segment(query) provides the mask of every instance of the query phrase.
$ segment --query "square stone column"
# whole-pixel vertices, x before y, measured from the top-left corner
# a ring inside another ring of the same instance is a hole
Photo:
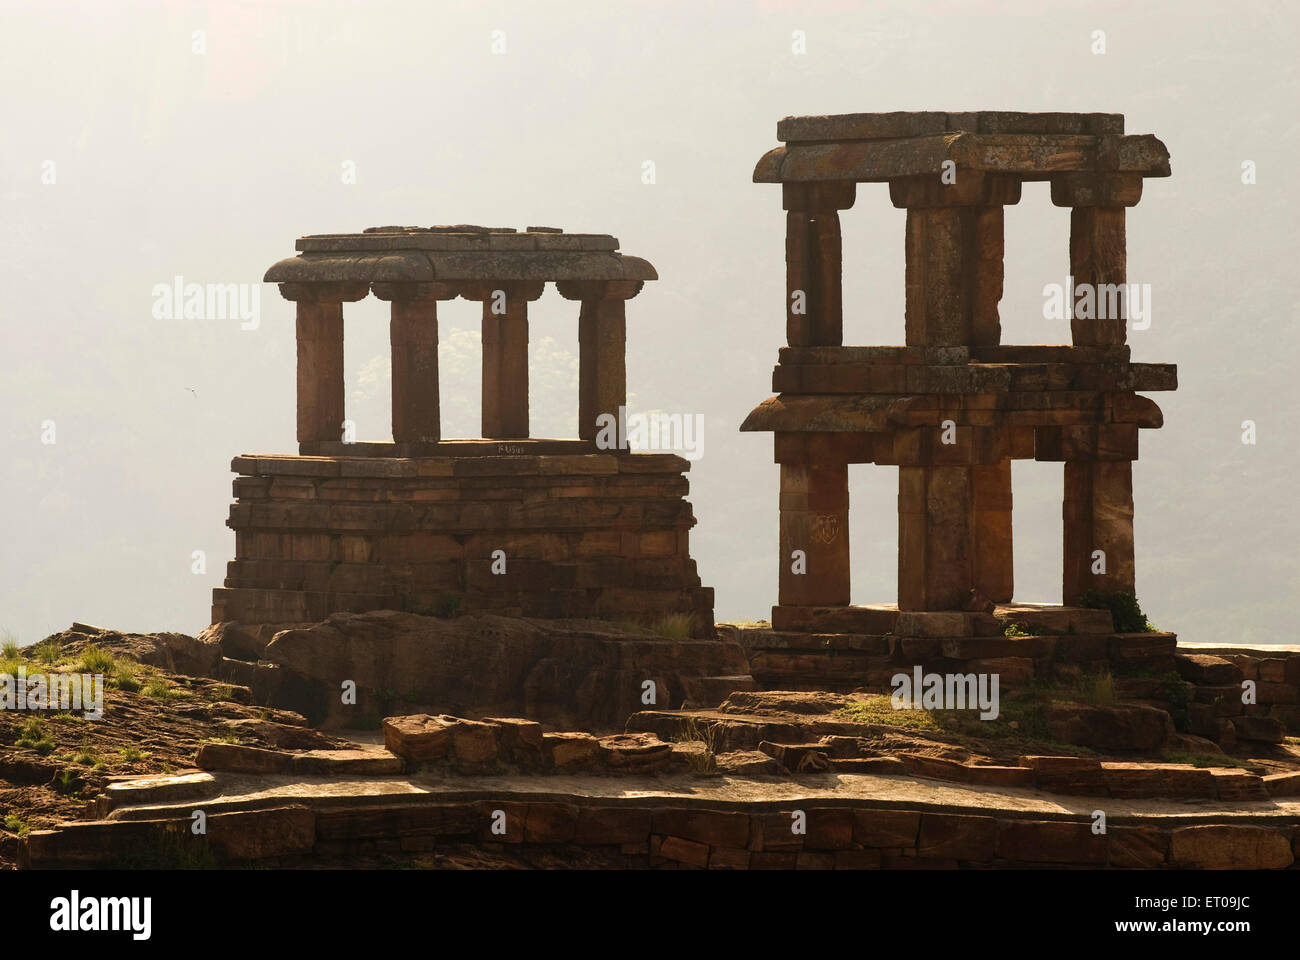
[[[971,478],[975,557],[974,568],[974,589],[986,599],[995,603],[1008,603],[1012,601],[1014,587],[1012,485],[1010,459],[995,464],[971,466]]]
[[[964,466],[899,466],[899,563],[898,604],[900,611],[961,610],[975,581],[976,557],[971,468]]]
[[[855,198],[856,183],[831,181],[824,183],[783,184],[783,206],[786,211],[787,313],[787,341],[790,346],[837,346],[842,344],[842,244],[838,210],[851,208]]]
[[[984,601],[1007,602],[1012,599],[1014,584],[1012,537],[1011,459],[1033,451],[1033,432],[1003,428],[955,427],[948,444],[948,430],[927,427],[895,432],[892,453],[887,460],[877,457],[877,463],[892,462],[899,465],[899,609],[914,610],[967,610],[973,592]]]
[[[320,282],[316,283],[281,283],[279,287],[282,297],[296,303],[297,383],[297,440],[301,442],[341,440],[345,415],[343,303],[363,299],[370,290],[365,282]]]
[[[1013,583],[1011,528],[1011,477],[1009,460],[993,458],[973,446],[984,436],[962,429],[958,443],[950,448],[939,443],[941,424],[936,424],[899,443],[899,608],[907,610],[962,610],[974,590],[996,603],[1011,599]],[[1004,205],[1018,202],[1022,188],[1018,178],[957,169],[953,183],[944,183],[938,174],[890,180],[891,202],[907,211],[906,241],[906,344],[916,347],[994,346],[1000,342],[999,302],[1003,291]]]
[[[1070,233],[1070,271],[1076,291],[1081,284],[1093,290],[1095,310],[1109,299],[1101,289],[1106,285],[1124,285],[1126,281],[1126,208],[1137,204],[1141,198],[1142,178],[1139,174],[1102,173],[1071,173],[1054,176],[1051,182],[1051,194],[1054,205],[1071,208]],[[1121,304],[1118,316],[1079,317],[1078,302],[1083,296],[1067,290],[1067,300],[1071,305],[1071,334],[1074,345],[1098,345],[1126,343],[1126,311]]]
[[[938,175],[890,180],[890,194],[894,206],[907,209],[905,296],[906,343],[910,346],[946,346],[997,345],[1000,341],[998,306],[1003,290],[1004,222],[1003,205],[1019,202],[1021,187],[1019,179],[957,169],[955,182],[945,185]]]
[[[376,296],[391,303],[390,336],[392,395],[392,433],[395,442],[436,442],[440,440],[440,411],[438,353],[437,300],[453,299],[459,292],[453,285],[435,283],[377,283],[371,285]]]
[[[643,286],[642,281],[560,281],[556,286],[561,295],[567,299],[580,301],[579,330],[579,438],[595,441],[599,431],[598,418],[606,414],[616,417],[626,401],[626,301],[637,294]]]
[[[779,602],[782,606],[819,605],[847,605],[850,601],[847,464],[832,462],[780,463],[779,539],[780,549]],[[795,551],[802,551],[802,563],[796,558]]]
[[[528,331],[527,304],[541,296],[544,282],[511,282],[465,284],[461,294],[467,299],[482,301],[482,434],[485,439],[523,439],[529,437],[528,378]]]
[[[1076,605],[1087,592],[1135,594],[1134,509],[1132,490],[1132,462],[1127,460],[1075,460],[1064,464],[1063,539],[1063,604]]]

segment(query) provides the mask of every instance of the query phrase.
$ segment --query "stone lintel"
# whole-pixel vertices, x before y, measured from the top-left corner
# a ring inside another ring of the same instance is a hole
[[[1061,207],[1134,207],[1141,199],[1143,184],[1142,175],[1129,173],[1088,173],[1065,173],[1052,177],[1050,183],[1052,204]]]
[[[1007,428],[1133,424],[1143,429],[1163,426],[1163,414],[1150,398],[1123,392],[1025,390],[993,396],[981,394],[961,395],[919,394],[915,395],[861,394],[780,394],[761,403],[748,415],[741,427],[742,432],[767,432],[790,434],[876,434],[888,436],[892,431],[935,426],[949,419],[958,427]]]
[[[287,282],[279,284],[279,292],[284,299],[295,302],[317,303],[340,302],[354,302],[365,298],[369,292],[369,284],[354,282]]]
[[[371,284],[371,290],[377,298],[386,301],[443,301],[453,299],[460,295],[460,287],[455,284],[432,282],[377,282]]]
[[[790,211],[831,211],[851,208],[856,200],[856,183],[852,181],[829,181],[817,183],[795,183],[783,184],[783,209]]]
[[[1017,204],[1021,197],[1021,181],[1014,176],[980,171],[965,171],[957,175],[953,183],[944,183],[940,173],[932,173],[888,181],[891,203],[897,208],[965,206],[997,206]]]
[[[338,441],[299,444],[320,452],[297,455],[275,454],[245,454],[232,459],[231,471],[241,476],[358,477],[373,476],[402,478],[452,476],[469,470],[478,475],[671,474],[689,472],[691,461],[674,454],[597,451],[590,442],[574,439],[529,438],[520,440],[454,439],[431,443],[360,442],[345,444]]]
[[[913,112],[897,111],[893,112],[831,115],[788,116],[778,122],[777,139],[785,143],[804,142],[891,139],[957,132],[1015,134],[1070,134],[1115,135],[1124,133],[1124,118],[1123,114],[995,111],[960,112],[930,111]]]
[[[565,299],[580,301],[608,299],[626,300],[634,297],[643,289],[644,281],[634,280],[593,281],[568,280],[556,282],[556,290]]]
[[[497,291],[505,292],[507,300],[518,299],[533,301],[539,299],[544,291],[544,281],[523,282],[512,280],[490,280],[473,283],[463,283],[458,286],[460,296],[467,300],[490,302],[495,296]]]
[[[797,143],[772,149],[759,160],[754,172],[754,181],[777,183],[829,181],[883,182],[899,178],[939,174],[950,160],[959,174],[976,171],[1010,174],[1026,180],[1042,180],[1066,172],[1117,172],[1159,177],[1170,176],[1168,152],[1163,143],[1151,135],[1115,136],[1020,134],[982,134],[961,132],[899,139]]]

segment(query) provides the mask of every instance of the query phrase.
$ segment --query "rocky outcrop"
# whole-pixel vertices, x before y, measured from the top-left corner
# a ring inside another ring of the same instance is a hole
[[[41,640],[40,645],[54,645],[65,655],[76,655],[93,646],[115,656],[124,656],[171,673],[199,677],[213,677],[222,655],[220,645],[214,639],[170,632],[139,634],[122,632],[75,622],[70,628]]]
[[[1062,742],[1105,750],[1128,751],[1150,751],[1159,749],[1176,734],[1172,719],[1167,712],[1152,707],[1137,705],[1107,706],[1058,702],[1047,705],[1043,711],[1044,720],[1054,736]]]
[[[264,669],[279,670],[270,702],[304,713],[315,724],[345,726],[364,718],[420,713],[472,716],[487,714],[524,716],[563,726],[619,727],[630,714],[645,707],[676,708],[707,687],[722,696],[728,685],[715,682],[726,677],[736,685],[748,683],[748,668],[738,643],[721,640],[668,639],[627,632],[603,621],[532,620],[485,614],[446,619],[389,611],[333,615],[321,623],[279,631],[260,654]],[[222,624],[205,633],[219,648],[234,652],[236,643],[225,638],[240,631],[237,625]],[[355,688],[355,703],[344,696]]]

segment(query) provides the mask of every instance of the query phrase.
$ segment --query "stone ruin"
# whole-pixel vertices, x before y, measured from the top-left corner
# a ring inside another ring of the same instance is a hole
[[[1125,135],[1123,115],[925,112],[789,117],[778,123],[779,145],[757,162],[754,181],[781,184],[786,217],[787,339],[773,373],[774,396],[752,410],[741,430],[772,432],[780,477],[780,582],[771,622],[776,630],[961,637],[1002,631],[1010,613],[1042,622],[1040,611],[1013,605],[1011,460],[1064,462],[1063,608],[1051,610],[1055,628],[1073,630],[1099,611],[1076,609],[1087,594],[1134,594],[1132,462],[1138,456],[1138,430],[1162,426],[1161,409],[1137,392],[1175,389],[1174,365],[1131,362],[1123,296],[1104,319],[1088,319],[1091,309],[1072,310],[1070,345],[1028,346],[1002,344],[998,306],[1003,290],[1004,206],[1020,200],[1022,182],[1049,180],[1053,204],[1070,208],[1069,271],[1080,299],[1125,284],[1125,211],[1141,197],[1143,178],[1169,176],[1168,153],[1153,135]],[[860,182],[886,182],[893,205],[906,210],[905,344],[901,346],[844,346],[840,211],[851,207]],[[850,596],[848,464],[871,463],[898,467],[898,604],[853,606]]]
[[[214,599],[214,619],[274,624],[356,607],[371,611],[283,631],[232,660],[226,622],[191,644],[235,673],[222,729],[239,736],[203,740],[192,772],[113,782],[95,802],[92,819],[1,840],[21,866],[117,866],[168,836],[187,837],[196,801],[211,818],[204,845],[216,864],[352,866],[373,859],[491,853],[549,866],[558,853],[583,866],[732,869],[1013,868],[1289,868],[1300,855],[1300,772],[1134,759],[1251,741],[1266,752],[1300,727],[1300,651],[1227,648],[1180,654],[1173,634],[1125,631],[1090,599],[1134,593],[1132,474],[1139,429],[1161,426],[1159,407],[1136,392],[1175,388],[1173,366],[1130,362],[1123,311],[1098,321],[1076,311],[1070,346],[1003,346],[1000,341],[1004,204],[1017,202],[1023,180],[1050,180],[1053,202],[1071,208],[1070,274],[1087,288],[1125,283],[1125,209],[1138,201],[1143,177],[1170,174],[1165,148],[1151,136],[1125,136],[1117,114],[905,113],[786,118],[754,179],[782,183],[787,215],[788,332],[769,398],[748,417],[743,429],[773,432],[780,473],[780,596],[770,625],[720,625],[718,640],[679,641],[487,616],[454,623],[406,614],[457,590],[469,607],[541,618],[692,611],[701,636],[712,635],[712,592],[700,586],[686,548],[685,460],[595,448],[595,418],[624,404],[624,304],[655,271],[644,261],[618,255],[614,238],[470,228],[382,228],[357,235],[310,237],[266,274],[298,308],[298,456],[236,458],[236,559]],[[1114,672],[1115,704],[1050,700],[1037,706],[1054,743],[1089,748],[1088,755],[979,756],[941,731],[933,739],[844,711],[859,691],[888,686],[891,673],[921,668],[995,673],[1008,686]],[[907,215],[906,345],[843,346],[839,211],[852,205],[857,183],[882,181]],[[581,305],[580,437],[547,441],[527,437],[527,306],[548,280]],[[1065,463],[1063,605],[1013,604],[1010,460],[1020,458]],[[371,292],[392,302],[393,443],[343,443],[342,306]],[[899,467],[898,603],[856,607],[849,601],[848,463]],[[457,296],[484,301],[483,439],[442,440],[438,414],[436,302]],[[382,712],[383,748],[307,729],[296,716],[238,708],[292,686],[339,711],[339,678],[400,695],[403,682],[430,691],[432,713]],[[650,710],[636,704],[644,676],[675,692]],[[622,727],[606,736],[546,726],[596,719]],[[102,631],[77,624],[57,646],[108,642]],[[493,549],[508,551],[509,574],[490,574]],[[1240,702],[1245,680],[1257,687],[1257,701]],[[180,657],[164,637],[163,662]]]
[[[693,518],[683,457],[598,447],[598,420],[604,414],[618,416],[626,401],[626,302],[658,275],[648,261],[619,253],[616,238],[533,226],[524,231],[460,225],[428,228],[385,226],[354,234],[305,235],[296,242],[299,254],[273,265],[265,275],[297,309],[297,455],[246,455],[233,459],[235,501],[227,524],[236,532],[236,552],[223,587],[214,590],[212,620],[271,625],[321,620],[333,612],[387,609],[421,613],[481,611],[544,618],[594,617],[648,622],[668,614],[688,614],[695,636],[713,636],[713,590],[702,586],[687,545]],[[565,299],[578,301],[579,383],[577,438],[545,439],[528,435],[528,307],[551,281]],[[391,303],[392,442],[354,442],[345,434],[343,305],[372,294]],[[458,297],[482,302],[482,439],[442,438],[438,370],[438,303]]]

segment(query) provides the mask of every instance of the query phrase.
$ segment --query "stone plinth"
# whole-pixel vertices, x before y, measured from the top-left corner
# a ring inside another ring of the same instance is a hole
[[[318,620],[333,612],[389,609],[438,614],[484,610],[519,616],[562,618],[594,617],[649,622],[668,613],[691,613],[698,635],[712,635],[712,589],[702,587],[688,551],[688,531],[696,523],[686,496],[688,461],[672,455],[592,454],[421,458],[239,457],[233,461],[235,498],[228,524],[236,533],[236,552],[223,588],[214,591],[213,620],[270,623]]]

